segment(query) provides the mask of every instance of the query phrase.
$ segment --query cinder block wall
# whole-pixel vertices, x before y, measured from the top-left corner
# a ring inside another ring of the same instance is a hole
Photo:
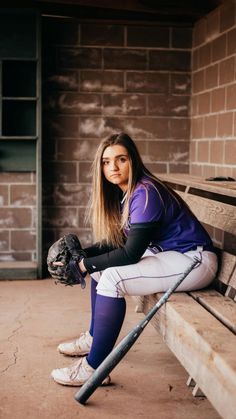
[[[44,95],[43,118],[44,124],[43,137],[44,209],[45,245],[68,231],[74,231],[79,235],[84,245],[91,243],[90,229],[84,225],[84,215],[90,194],[90,169],[96,148],[101,139],[114,132],[122,130],[131,135],[136,141],[143,158],[148,167],[155,172],[189,172],[189,148],[190,126],[189,110],[190,92],[190,72],[192,28],[119,24],[107,24],[81,23],[75,20],[43,18],[43,87]]]
[[[224,175],[236,177],[236,62],[236,6],[233,2],[217,9],[199,21],[195,26],[193,32],[192,67],[192,110],[190,156],[190,173],[195,175],[206,176]]]
[[[35,173],[0,173],[0,262],[29,261],[34,261],[36,257],[36,229],[35,225],[36,207],[36,188]]]
[[[217,9],[202,19],[194,26],[192,43],[192,29],[176,27],[128,25],[84,24],[75,20],[43,18],[43,38],[42,42],[43,60],[43,157],[44,233],[45,253],[50,244],[62,234],[72,230],[78,233],[84,245],[91,242],[91,230],[84,225],[84,215],[90,194],[90,166],[99,140],[117,130],[125,130],[136,140],[144,160],[150,169],[156,172],[188,172],[190,163],[190,173],[203,176],[224,175],[236,176],[235,160],[236,152],[236,29],[235,5],[231,3]],[[36,192],[35,175],[31,173],[0,173],[0,261],[35,260],[35,241]],[[192,50],[192,90],[191,85],[190,59]],[[191,116],[189,110],[189,100],[192,93]]]

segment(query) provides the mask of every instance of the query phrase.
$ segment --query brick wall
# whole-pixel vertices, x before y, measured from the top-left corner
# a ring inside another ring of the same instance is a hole
[[[192,67],[192,112],[190,158],[190,172],[195,175],[208,176],[224,175],[236,177],[236,62],[236,10],[235,1],[217,9],[199,21],[195,26],[193,32]]]
[[[84,245],[91,242],[90,230],[84,226],[84,213],[90,194],[90,168],[97,146],[101,139],[114,132],[122,130],[130,134],[136,141],[143,158],[148,167],[155,172],[189,172],[189,148],[190,126],[189,110],[190,88],[190,69],[192,33],[191,28],[182,28],[158,26],[140,26],[133,25],[80,23],[76,20],[43,18],[43,89],[44,93],[43,106],[43,115],[44,127],[43,131],[44,215],[44,233],[46,245],[67,231],[73,230],[78,233]]]
[[[35,224],[36,202],[36,190],[35,177],[34,173],[0,173],[0,262],[10,261],[34,261],[36,257],[36,233]]]
[[[90,194],[90,166],[97,146],[101,138],[119,130],[127,131],[136,141],[145,163],[154,172],[189,172],[201,176],[224,175],[236,176],[235,160],[236,150],[236,31],[235,5],[231,3],[217,9],[196,23],[193,30],[189,28],[127,24],[102,24],[82,23],[74,19],[43,18],[43,36],[42,40],[43,62],[43,218],[45,248],[63,233],[72,230],[78,233],[84,245],[91,242],[91,230],[84,225],[84,215]],[[35,177],[33,173],[0,173],[0,260],[35,260],[35,200],[36,192]],[[192,79],[190,69],[191,50],[192,54]],[[191,95],[191,117],[189,111]]]

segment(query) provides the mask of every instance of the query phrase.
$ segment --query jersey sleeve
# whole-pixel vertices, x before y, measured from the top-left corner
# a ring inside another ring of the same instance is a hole
[[[150,184],[146,185],[140,185],[134,193],[132,197],[130,202],[129,217],[129,224],[131,225],[133,224],[150,223],[159,221],[163,213],[164,209],[164,204],[160,193],[154,185]]]

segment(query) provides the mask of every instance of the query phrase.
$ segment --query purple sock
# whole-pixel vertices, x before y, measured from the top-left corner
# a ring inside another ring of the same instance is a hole
[[[91,320],[89,332],[91,336],[93,336],[94,320],[95,306],[97,294],[96,290],[97,284],[97,283],[92,277],[91,279]]]
[[[98,367],[111,351],[113,348],[117,339],[122,326],[125,315],[126,307],[126,302],[124,298],[116,298],[97,295],[95,309],[94,323],[93,334],[93,341],[91,349],[89,354],[87,358],[89,364],[95,369]]]

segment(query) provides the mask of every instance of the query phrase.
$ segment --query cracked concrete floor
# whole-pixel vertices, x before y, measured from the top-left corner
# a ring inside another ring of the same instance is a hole
[[[112,373],[113,386],[100,388],[92,395],[87,406],[82,406],[75,401],[73,397],[77,389],[58,385],[49,377],[52,368],[65,366],[71,363],[70,359],[59,354],[56,350],[58,342],[74,338],[89,325],[89,284],[83,292],[78,286],[72,288],[55,285],[53,279],[34,281],[1,281],[0,288],[0,419],[77,419],[86,417],[86,419],[138,418],[153,419],[219,419],[218,415],[205,398],[194,399],[189,388],[185,384],[187,380],[187,374],[162,341],[152,326],[148,326],[130,351]],[[128,300],[126,320],[122,330],[121,337],[128,332],[143,315],[134,312],[134,302],[130,297]]]

